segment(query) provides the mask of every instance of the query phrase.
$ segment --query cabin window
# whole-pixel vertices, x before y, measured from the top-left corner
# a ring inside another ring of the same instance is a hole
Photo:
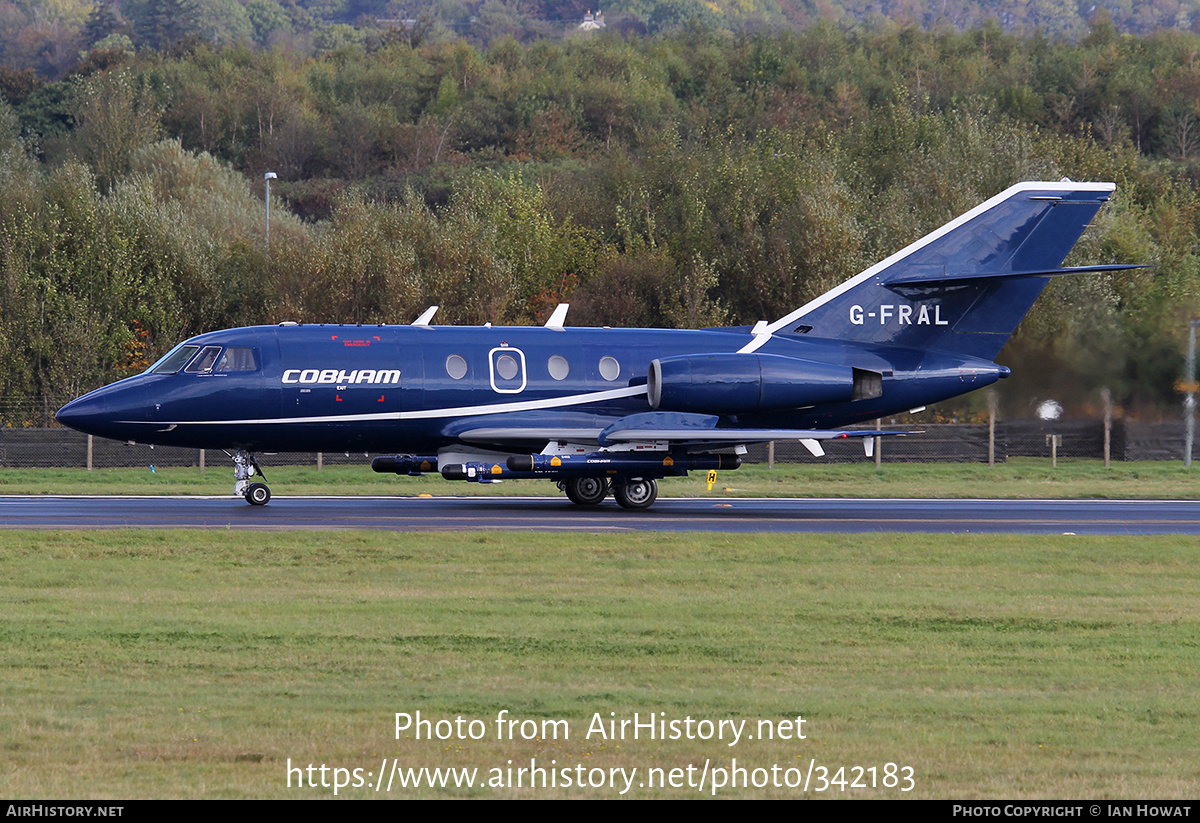
[[[604,356],[599,363],[599,368],[601,376],[607,381],[613,381],[619,376],[620,368],[618,361],[614,358],[610,356]]]
[[[162,374],[176,374],[188,360],[199,350],[200,346],[180,344],[165,355],[147,371],[151,373]]]
[[[221,346],[209,346],[204,348],[196,358],[184,369],[185,373],[196,373],[207,374],[211,372],[221,350]]]
[[[491,386],[495,392],[512,394],[519,393],[526,388],[526,368],[524,354],[519,350],[503,344],[489,352],[490,376]]]
[[[226,349],[216,364],[213,370],[220,373],[239,372],[252,372],[257,370],[257,363],[253,348],[239,347],[231,347]]]
[[[500,356],[496,359],[496,371],[498,376],[505,380],[511,380],[516,377],[519,369],[517,361],[512,355],[505,354]]]
[[[558,355],[553,355],[548,362],[548,370],[551,377],[558,381],[564,380],[569,375],[569,364],[565,357]]]
[[[461,355],[453,354],[448,357],[446,361],[446,370],[448,375],[455,380],[460,380],[467,374],[468,368],[466,360]]]

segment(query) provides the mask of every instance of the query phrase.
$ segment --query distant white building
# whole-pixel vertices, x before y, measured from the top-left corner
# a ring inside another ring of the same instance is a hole
[[[417,19],[411,18],[403,18],[405,19],[395,18],[388,19],[382,18],[377,18],[375,22],[380,26],[397,30],[406,30],[410,31],[414,29],[418,23]]]
[[[606,28],[602,11],[597,11],[594,15],[589,9],[578,28],[582,31],[587,31],[600,30]]]

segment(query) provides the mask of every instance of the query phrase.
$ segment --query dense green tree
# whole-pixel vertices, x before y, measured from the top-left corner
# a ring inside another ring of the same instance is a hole
[[[120,6],[117,0],[102,0],[93,7],[89,15],[83,31],[85,43],[89,49],[112,35],[129,35],[133,29],[121,13]]]
[[[156,101],[142,78],[135,78],[123,69],[92,76],[81,81],[78,91],[73,145],[79,154],[92,168],[102,189],[108,190],[128,171],[133,153],[156,139],[160,124]]]
[[[269,46],[292,32],[292,19],[285,9],[279,4],[271,0],[247,0],[245,7],[247,18],[253,30],[253,35],[255,42],[262,46]]]
[[[136,31],[140,40],[152,48],[166,48],[179,41],[188,34],[191,11],[190,0],[143,0],[127,5]]]
[[[222,326],[278,320],[404,322],[433,302],[449,322],[541,322],[556,302],[570,299],[572,323],[698,326],[776,318],[1022,178],[1110,179],[1119,192],[1084,238],[1071,262],[1152,262],[1153,271],[1055,281],[1001,359],[1018,369],[1014,382],[1028,397],[1056,387],[1081,399],[1106,384],[1130,405],[1166,408],[1187,317],[1200,313],[1200,36],[1178,30],[1131,38],[1095,19],[1078,42],[1015,33],[999,23],[968,30],[895,25],[881,17],[864,27],[818,22],[800,32],[734,33],[693,23],[650,38],[606,32],[521,43],[522,33],[492,38],[486,48],[441,34],[419,39],[370,27],[326,28],[319,53],[291,45],[304,31],[302,7],[249,0],[245,41],[221,45],[224,35],[186,40],[166,51],[92,51],[68,79],[51,83],[13,70],[0,76],[7,104],[0,112],[0,368],[9,394],[63,394],[123,374],[184,335]],[[274,171],[271,256],[264,253],[262,172]],[[532,15],[531,5],[490,9]],[[969,18],[969,4],[944,6]]]

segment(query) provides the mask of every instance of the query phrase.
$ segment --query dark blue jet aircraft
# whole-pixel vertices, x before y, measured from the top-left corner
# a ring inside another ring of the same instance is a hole
[[[819,456],[821,440],[861,436],[869,455],[874,432],[842,429],[983,388],[1010,373],[994,359],[1053,274],[1118,270],[1130,266],[1059,267],[1115,185],[1065,181],[1017,184],[779,320],[745,327],[698,330],[563,328],[567,306],[561,304],[544,327],[430,327],[434,306],[410,326],[296,325],[243,328],[202,334],[181,343],[142,374],[93,391],[60,409],[58,421],[84,432],[122,441],[225,450],[235,461],[235,493],[260,506],[271,498],[253,453],[296,451],[356,451],[394,454],[373,461],[375,471],[413,474],[438,470],[445,478],[484,482],[513,478],[555,479],[577,505],[598,505],[610,492],[624,508],[644,508],[655,502],[658,478],[717,468],[736,468],[746,443],[798,440]]]

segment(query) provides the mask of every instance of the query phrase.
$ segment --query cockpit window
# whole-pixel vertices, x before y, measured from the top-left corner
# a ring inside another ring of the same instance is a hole
[[[184,369],[185,373],[197,373],[206,374],[211,372],[221,350],[220,346],[209,346],[204,348],[198,356]]]
[[[238,372],[250,372],[258,370],[254,349],[242,347],[228,347],[224,352],[212,370],[219,373]]]
[[[180,344],[165,355],[147,371],[150,373],[163,374],[176,374],[189,359],[199,350],[200,346]]]

